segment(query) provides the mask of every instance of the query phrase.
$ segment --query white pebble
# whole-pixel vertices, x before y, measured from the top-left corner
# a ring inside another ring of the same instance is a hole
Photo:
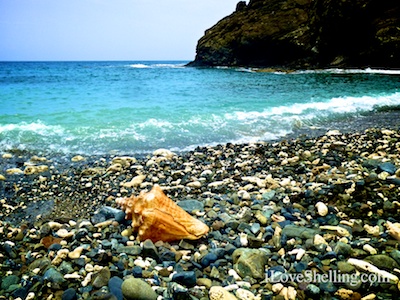
[[[231,284],[226,286],[223,288],[227,291],[232,291],[237,289],[240,287],[236,284]]]
[[[238,288],[235,293],[238,299],[243,300],[253,300],[260,299],[254,295],[251,291],[243,289],[244,288]]]
[[[283,284],[279,283],[275,283],[277,284],[273,284],[272,287],[272,291],[277,294],[284,288]]]
[[[94,270],[94,268],[92,264],[86,264],[85,267],[85,271],[89,272],[93,272]]]
[[[73,232],[69,232],[69,231],[63,228],[59,229],[56,233],[60,238],[68,238],[73,236],[74,234]]]
[[[65,274],[64,277],[66,279],[81,279],[81,276],[75,272],[71,274]]]
[[[83,283],[81,283],[83,287],[86,287],[91,281],[92,275],[93,273],[91,272],[87,274],[85,278],[82,282]]]
[[[322,217],[327,215],[328,213],[328,208],[326,204],[322,202],[319,202],[315,204],[315,206],[319,215],[322,216]]]
[[[236,281],[239,280],[241,280],[241,278],[234,269],[230,269],[228,272],[228,275],[233,277]]]
[[[373,255],[377,254],[377,250],[370,245],[369,244],[365,244],[363,247],[363,251],[364,250],[368,252],[372,255]]]
[[[49,227],[53,230],[56,230],[61,228],[62,226],[63,225],[57,222],[51,221],[49,222],[48,223]]]
[[[248,243],[247,234],[245,233],[239,233],[240,242],[243,247],[244,245],[244,247],[248,245]]]

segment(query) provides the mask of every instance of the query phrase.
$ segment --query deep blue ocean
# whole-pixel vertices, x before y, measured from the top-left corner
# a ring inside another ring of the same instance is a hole
[[[53,152],[69,154],[124,154],[147,153],[159,148],[166,148],[175,151],[191,150],[197,146],[274,140],[283,136],[299,126],[320,126],[327,122],[344,120],[370,112],[380,107],[400,107],[400,71],[382,70],[345,70],[335,69],[286,73],[280,72],[261,72],[257,70],[242,68],[199,68],[185,67],[186,61],[103,61],[99,62],[0,62],[0,152],[16,149],[32,151],[39,153]]]

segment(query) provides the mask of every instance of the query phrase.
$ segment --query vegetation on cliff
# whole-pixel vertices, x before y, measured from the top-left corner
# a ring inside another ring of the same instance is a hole
[[[297,68],[333,67],[373,67],[400,68],[400,2],[396,0],[345,0],[341,1],[333,0],[251,0],[247,5],[245,1],[239,2],[235,12],[221,20],[214,26],[206,31],[204,36],[199,40],[197,47],[197,54],[192,66],[213,66],[218,65],[237,66],[272,67]]]

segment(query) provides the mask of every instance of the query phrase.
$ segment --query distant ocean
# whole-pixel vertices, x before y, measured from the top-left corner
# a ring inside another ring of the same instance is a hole
[[[159,148],[165,148],[175,151],[193,150],[196,146],[276,140],[300,126],[320,126],[327,122],[340,121],[370,113],[380,108],[393,109],[400,107],[400,71],[382,70],[348,70],[334,69],[315,71],[301,71],[290,73],[266,73],[244,68],[199,68],[185,67],[186,61],[104,61],[100,62],[0,62],[0,152],[16,149],[39,153],[55,152],[63,154],[128,154],[147,153]]]

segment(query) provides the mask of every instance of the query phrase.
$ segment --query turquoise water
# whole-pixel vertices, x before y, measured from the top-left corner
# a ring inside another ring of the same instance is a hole
[[[158,148],[167,148],[175,151],[190,150],[197,146],[212,145],[230,142],[236,143],[273,140],[291,132],[294,127],[302,125],[319,125],[332,120],[340,120],[372,111],[380,106],[396,107],[400,105],[400,72],[387,70],[343,70],[335,69],[316,71],[302,71],[291,73],[267,73],[241,68],[195,68],[185,67],[186,61],[143,61],[119,62],[0,62],[0,151],[15,149],[44,152],[100,154],[115,153],[145,153]]]

